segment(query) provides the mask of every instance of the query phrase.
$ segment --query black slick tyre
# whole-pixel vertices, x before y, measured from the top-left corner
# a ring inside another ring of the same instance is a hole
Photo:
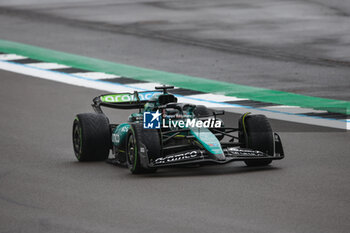
[[[83,114],[78,114],[74,120],[73,125],[73,130],[72,134],[73,140],[73,146],[76,157],[79,161],[102,161],[108,158],[111,142],[111,137],[109,123],[108,119],[105,115],[101,114],[91,113],[85,113]]]
[[[142,166],[140,156],[140,149],[143,144],[146,148],[146,149],[148,155],[153,157],[148,159],[150,159],[159,157],[161,152],[160,139],[159,132],[155,129],[144,129],[143,124],[139,124],[135,123],[137,124],[132,124],[127,135],[126,146],[126,159],[128,167],[132,174],[136,174],[151,173],[156,172],[156,168],[150,168]]]
[[[239,121],[239,129],[240,127],[239,135],[239,141],[243,147],[251,149],[260,151],[272,156],[274,155],[274,145],[273,132],[270,124],[266,116],[262,115],[252,115],[244,114]],[[272,161],[270,158],[265,160],[248,160],[244,161],[247,166],[265,166],[269,165]]]

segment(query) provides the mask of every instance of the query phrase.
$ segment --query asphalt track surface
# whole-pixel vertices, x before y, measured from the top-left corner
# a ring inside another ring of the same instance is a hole
[[[155,175],[131,175],[127,169],[104,163],[78,163],[74,158],[71,140],[71,125],[76,113],[91,112],[90,103],[93,96],[100,95],[99,91],[57,83],[12,73],[1,71],[1,109],[0,205],[0,232],[199,232],[349,232],[349,173],[350,159],[349,132],[330,132],[319,130],[304,132],[304,125],[289,123],[289,127],[301,132],[283,132],[284,122],[272,121],[273,128],[281,133],[287,157],[269,167],[257,169],[248,168],[239,162],[221,166],[193,168],[161,169]],[[114,122],[120,123],[128,117],[129,111],[108,112]],[[225,120],[232,119],[232,125],[236,124],[237,116],[229,115]]]
[[[0,114],[0,232],[158,232],[264,232],[268,233],[299,232],[348,232],[350,228],[350,188],[349,184],[350,170],[350,134],[317,127],[271,120],[273,127],[282,137],[286,155],[284,160],[274,162],[271,167],[255,169],[245,167],[242,163],[232,163],[228,165],[194,168],[161,169],[154,175],[131,175],[127,169],[104,163],[78,163],[74,158],[71,140],[71,126],[76,113],[91,112],[91,99],[101,93],[100,91],[57,83],[8,72],[0,70]],[[266,87],[317,96],[349,100],[348,81],[349,67],[343,66],[301,64],[292,60],[286,61],[257,57],[245,54],[227,53],[217,50],[159,40],[60,23],[60,20],[49,20],[9,13],[0,15],[1,34],[1,38],[113,61],[197,76],[212,78],[249,85]],[[108,111],[113,121],[119,123],[126,120],[131,111]],[[238,115],[228,114],[225,119],[235,125]],[[329,77],[334,77],[330,86]],[[291,72],[297,70],[297,75]]]

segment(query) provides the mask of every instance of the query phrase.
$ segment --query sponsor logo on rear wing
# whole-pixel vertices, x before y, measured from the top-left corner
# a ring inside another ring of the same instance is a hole
[[[123,93],[109,94],[100,96],[100,100],[103,102],[108,103],[124,103],[129,102],[127,103],[134,102],[143,101],[147,101],[151,99],[151,97],[155,94],[159,93],[161,92],[153,91],[148,91],[144,92],[127,93]],[[138,94],[138,99],[137,97]]]

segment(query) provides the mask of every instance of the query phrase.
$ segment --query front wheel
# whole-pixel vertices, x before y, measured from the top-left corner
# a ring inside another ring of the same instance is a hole
[[[156,168],[151,168],[143,166],[142,167],[140,155],[141,149],[141,144],[145,146],[145,148],[143,148],[147,154],[148,159],[159,156],[161,151],[160,144],[160,138],[157,129],[143,129],[142,124],[131,124],[128,134],[126,144],[126,158],[128,167],[132,174],[151,173],[156,172]]]
[[[251,149],[260,151],[272,156],[274,155],[274,141],[272,129],[270,124],[266,116],[262,115],[252,115],[244,114],[239,121],[239,141],[243,147]],[[244,161],[247,166],[265,166],[269,165],[272,161],[271,159],[267,159],[263,160],[248,160]]]

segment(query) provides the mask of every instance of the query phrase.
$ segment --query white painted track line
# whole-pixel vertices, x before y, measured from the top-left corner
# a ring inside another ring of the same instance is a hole
[[[115,93],[126,92],[131,93],[136,90],[153,90],[153,87],[160,84],[154,83],[145,83],[129,85],[125,85],[108,82],[81,77],[75,75],[52,71],[53,70],[46,70],[6,61],[0,61],[0,69],[22,74],[28,76],[36,77],[48,80],[79,86]],[[232,105],[204,99],[197,99],[186,96],[178,96],[179,102],[181,102],[206,105],[208,107],[213,107],[235,113],[240,113],[251,112],[255,114],[263,114],[270,118],[275,119],[284,120],[292,122],[336,128],[350,130],[350,121],[333,119],[328,119],[310,116],[302,116],[294,114],[295,113],[286,112],[287,109],[277,109],[273,110],[265,109],[258,109],[244,106]]]
[[[22,56],[14,54],[0,54],[0,60],[5,60],[9,61],[16,60],[26,59],[27,57]]]
[[[141,88],[147,90],[154,90],[156,86],[161,86],[164,84],[156,83],[132,83],[128,84],[125,84],[132,87]]]
[[[26,65],[42,69],[57,69],[70,68],[70,66],[62,65],[63,64],[51,63],[42,62],[38,63],[31,63]]]
[[[341,129],[350,130],[350,122],[345,120],[343,121],[334,119],[330,119],[301,115],[296,115],[291,113],[280,111],[272,111],[260,109],[253,109],[255,108],[248,109],[243,107],[241,108],[219,108],[221,109],[230,112],[243,114],[247,112],[251,112],[253,114],[262,114],[271,119],[274,119],[287,121],[291,122],[302,123],[311,125],[315,125],[328,127]]]
[[[135,88],[125,86],[101,81],[97,80],[89,79],[69,74],[67,74],[50,70],[45,70],[32,67],[24,65],[12,63],[13,62],[0,61],[0,69],[1,69],[25,75],[44,79],[63,83],[78,86],[95,89],[110,92],[134,92]]]
[[[232,107],[232,108],[235,106],[231,106],[223,103],[215,102],[208,102],[207,100],[203,99],[199,99],[197,98],[195,99],[188,96],[181,96],[177,95],[178,101],[179,102],[188,103],[198,105],[205,105],[206,107],[213,108],[223,108]]]
[[[78,73],[74,73],[72,74],[78,76],[82,77],[96,80],[103,79],[109,79],[120,78],[120,76],[109,74],[104,73],[100,72],[80,72]]]
[[[309,108],[303,108],[295,106],[293,107],[282,106],[282,105],[280,106],[263,107],[259,107],[259,109],[270,110],[275,110],[282,111],[284,108],[286,112],[287,112],[295,114],[310,113],[310,112],[317,113],[327,113],[327,111],[321,110],[317,110]]]
[[[207,93],[208,94],[198,94],[186,96],[188,97],[200,99],[204,99],[213,101],[222,102],[233,101],[237,101],[248,100],[248,99],[233,97],[223,95]]]

